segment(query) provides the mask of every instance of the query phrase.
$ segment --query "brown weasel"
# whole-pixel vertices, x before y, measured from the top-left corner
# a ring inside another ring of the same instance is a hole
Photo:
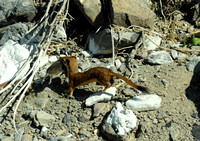
[[[147,91],[147,88],[140,86],[137,85],[125,77],[120,74],[115,73],[106,68],[102,67],[96,67],[92,68],[85,72],[71,73],[70,64],[73,64],[69,61],[71,60],[65,60],[67,61],[63,62],[64,64],[67,68],[67,73],[69,80],[69,92],[68,97],[72,96],[75,88],[79,86],[94,82],[97,82],[102,85],[105,86],[104,91],[110,87],[111,87],[114,82],[114,77],[117,77],[122,79],[127,83],[133,87],[139,90],[143,91]]]

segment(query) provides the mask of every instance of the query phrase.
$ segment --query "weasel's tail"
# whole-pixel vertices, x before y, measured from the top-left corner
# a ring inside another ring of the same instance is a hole
[[[148,89],[147,88],[142,86],[138,86],[138,85],[134,83],[130,80],[120,74],[119,74],[112,72],[112,76],[113,75],[124,80],[124,81],[133,87],[144,92],[148,92]]]

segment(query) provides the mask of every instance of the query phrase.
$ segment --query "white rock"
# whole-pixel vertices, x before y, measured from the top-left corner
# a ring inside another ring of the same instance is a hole
[[[115,59],[115,63],[117,70],[121,65],[122,63],[121,62],[118,58],[116,61]]]
[[[171,64],[173,63],[173,59],[171,57],[168,52],[164,51],[154,51],[150,53],[149,56],[148,55],[145,59],[146,62],[153,64],[164,65],[164,64],[166,65]]]
[[[82,51],[82,54],[86,57],[91,57],[93,55],[88,51]]]
[[[0,67],[1,65],[0,74],[0,84],[10,81],[13,77],[25,63],[30,54],[30,53],[26,48],[15,42],[11,40],[9,40],[1,47],[0,54]],[[27,64],[23,70],[21,76],[25,74],[28,70],[30,66],[30,64]],[[21,78],[22,77],[18,78],[21,79]]]
[[[161,42],[162,39],[160,37],[156,36],[157,37],[151,36],[149,36],[145,35],[147,36],[145,40],[144,41],[144,48],[147,50],[155,50],[157,46],[155,45],[159,45],[158,46],[162,43]]]
[[[113,131],[115,131],[115,133],[110,133],[113,134],[122,136],[128,133],[134,129],[135,128],[136,128],[137,123],[137,119],[135,114],[131,111],[133,110],[124,109],[121,104],[120,102],[117,102],[115,107],[112,110],[110,114],[105,121],[103,126],[103,130],[108,133],[109,133],[109,131],[107,132],[107,129],[113,128]]]
[[[126,102],[126,106],[130,107],[133,111],[145,111],[158,109],[161,105],[161,101],[162,101],[161,97],[157,96],[159,95],[153,94],[149,94],[151,95],[143,95],[137,96],[132,98],[127,101]]]
[[[58,60],[56,56],[51,56],[48,58],[49,62],[54,62]]]
[[[47,55],[43,55],[42,57],[41,55],[40,62],[40,67],[42,67],[48,63],[48,56]]]
[[[43,126],[40,133],[41,135],[45,134],[48,130],[48,128],[44,126]]]
[[[117,89],[115,87],[111,87],[109,88],[104,92],[98,92],[93,94],[88,98],[87,98],[85,103],[87,107],[88,106],[91,106],[97,103],[102,101],[106,101],[110,100],[114,95],[115,97],[115,93]]]

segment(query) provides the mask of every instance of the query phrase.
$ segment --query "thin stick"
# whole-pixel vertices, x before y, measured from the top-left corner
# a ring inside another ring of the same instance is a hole
[[[113,63],[112,61],[113,65],[114,67],[115,55],[115,49],[114,42],[113,33],[113,29],[110,24],[111,35],[111,39],[112,47],[112,55],[113,59],[112,57],[113,61]]]

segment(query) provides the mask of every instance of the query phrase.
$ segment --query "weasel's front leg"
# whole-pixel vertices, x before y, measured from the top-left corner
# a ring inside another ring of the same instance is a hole
[[[67,98],[72,98],[73,96],[74,89],[71,87],[69,89],[69,94],[68,92]]]

